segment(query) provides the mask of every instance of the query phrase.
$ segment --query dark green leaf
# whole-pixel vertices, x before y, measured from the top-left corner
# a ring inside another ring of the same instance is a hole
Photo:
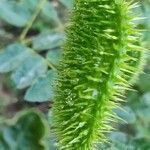
[[[37,113],[34,111],[29,111],[19,116],[19,118],[11,125],[7,124],[1,124],[0,127],[0,150],[47,150],[43,141],[46,134],[47,126],[45,121],[41,115],[42,114]],[[14,119],[16,120],[16,118]],[[12,120],[11,121],[12,123]]]

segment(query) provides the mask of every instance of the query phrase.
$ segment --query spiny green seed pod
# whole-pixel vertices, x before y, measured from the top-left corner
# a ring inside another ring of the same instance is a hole
[[[144,50],[140,45],[140,39],[141,35],[134,21],[135,18],[132,12],[132,8],[137,6],[123,0],[76,0],[71,19],[66,32],[67,39],[63,48],[64,50],[62,59],[59,68],[59,73],[55,90],[56,94],[53,110],[55,131],[58,141],[60,149],[65,150],[89,150],[94,148],[94,142],[100,141],[101,142],[105,141],[105,133],[112,129],[110,122],[116,120],[117,116],[112,110],[118,106],[118,103],[121,99],[121,95],[126,89],[130,89],[129,82],[139,71],[139,62]]]

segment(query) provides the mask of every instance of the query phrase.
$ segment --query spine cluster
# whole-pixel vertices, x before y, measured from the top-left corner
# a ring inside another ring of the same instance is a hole
[[[122,100],[122,95],[124,91],[130,89],[129,81],[139,72],[140,59],[143,55],[144,50],[140,45],[141,35],[134,21],[135,18],[132,12],[132,9],[137,6],[123,0],[76,0],[75,4],[69,24],[66,30],[66,34],[67,38],[64,47],[63,56],[59,66],[59,73],[55,90],[56,93],[53,111],[54,119],[55,131],[58,141],[60,149],[65,150],[91,150],[94,146],[94,142],[101,142],[105,141],[105,132],[112,130],[111,122],[116,120],[116,115],[112,110],[120,105],[117,103]]]

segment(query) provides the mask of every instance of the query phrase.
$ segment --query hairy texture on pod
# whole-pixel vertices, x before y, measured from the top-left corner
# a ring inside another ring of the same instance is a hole
[[[94,142],[100,141],[101,142],[105,141],[105,132],[112,130],[110,122],[116,120],[117,116],[112,110],[120,105],[118,103],[121,99],[122,93],[126,90],[130,89],[129,81],[133,79],[140,70],[138,66],[141,66],[140,59],[143,55],[144,49],[140,45],[140,39],[141,35],[134,22],[135,18],[132,12],[132,9],[137,6],[123,0],[76,0],[71,19],[66,31],[66,35],[67,37],[66,42],[63,48],[64,50],[62,59],[59,68],[59,74],[56,83],[56,95],[53,109],[55,132],[58,139],[59,148],[63,150],[91,150],[94,146]]]

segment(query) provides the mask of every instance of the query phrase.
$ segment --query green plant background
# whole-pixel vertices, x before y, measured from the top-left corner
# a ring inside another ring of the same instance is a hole
[[[61,46],[64,40],[65,40],[64,29],[67,22],[68,15],[73,6],[73,0],[4,0],[0,0],[0,150],[56,150],[57,144],[56,144],[54,135],[50,131],[51,127],[51,112],[48,113],[48,109],[52,108],[53,98],[53,82],[57,74],[57,67],[61,54]],[[117,130],[109,134],[111,144],[98,144],[99,150],[150,150],[150,53],[147,51],[147,65],[145,65],[145,73],[141,75],[139,79],[133,86],[136,91],[127,93],[127,102],[122,104],[124,111],[120,110],[115,110],[121,118],[125,119],[125,122],[119,122],[118,126],[116,126]],[[147,29],[143,32],[144,36],[144,43],[149,50],[150,46],[150,0],[139,0],[140,6],[135,13],[137,13],[146,18],[137,22],[142,29]]]

